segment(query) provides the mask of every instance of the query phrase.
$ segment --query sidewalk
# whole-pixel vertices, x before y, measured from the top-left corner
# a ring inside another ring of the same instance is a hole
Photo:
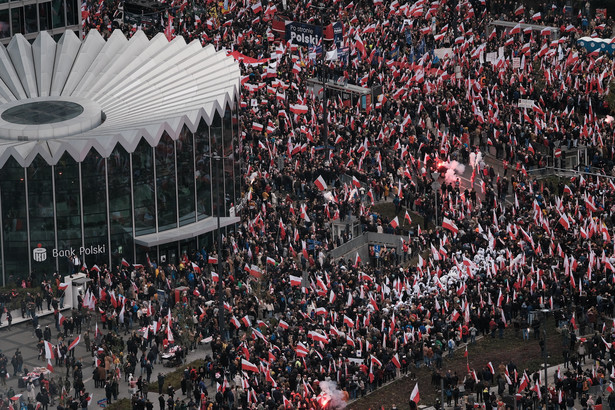
[[[32,318],[26,313],[26,317],[22,317],[21,309],[15,309],[11,310],[12,320],[11,327],[26,322],[32,321]],[[54,309],[45,309],[44,307],[42,311],[37,311],[36,314],[37,318],[41,318],[50,315],[54,314]],[[0,329],[8,328],[8,323],[6,319],[6,314],[2,313],[0,316],[1,323],[0,324]],[[66,306],[58,310],[65,311],[73,308]]]

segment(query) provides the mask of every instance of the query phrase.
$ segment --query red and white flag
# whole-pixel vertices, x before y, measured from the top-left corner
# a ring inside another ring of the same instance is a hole
[[[49,342],[44,340],[45,354],[46,359],[50,360],[55,358],[55,346],[54,346]]]
[[[72,342],[71,342],[68,348],[69,351],[76,347],[76,346],[80,341],[80,335]]]
[[[302,280],[302,278],[298,276],[289,275],[291,286],[301,286]]]
[[[321,191],[327,190],[327,185],[323,177],[321,176],[319,176],[314,183],[318,188]]]
[[[397,216],[392,220],[391,219],[390,224],[395,230],[399,225],[399,221]]]
[[[442,227],[449,230],[455,234],[459,233],[458,232],[458,229],[456,225],[449,219],[445,217],[444,216],[442,223]]]
[[[415,386],[412,391],[410,396],[410,400],[418,404],[420,399],[419,392],[418,383],[416,383]]]
[[[251,371],[257,373],[259,373],[258,367],[252,363],[242,358],[241,364],[242,366],[242,370]]]
[[[398,369],[401,368],[401,364],[399,360],[398,353],[396,353],[391,359],[393,363]]]
[[[407,211],[405,213],[405,220],[407,220],[408,224],[411,225],[412,223],[411,217],[409,215]]]

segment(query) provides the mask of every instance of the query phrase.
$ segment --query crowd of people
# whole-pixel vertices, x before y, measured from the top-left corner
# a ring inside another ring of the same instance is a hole
[[[130,35],[139,29],[197,41],[235,52],[242,70],[241,113],[244,206],[241,223],[224,237],[220,256],[216,246],[187,253],[179,266],[109,267],[88,271],[90,286],[68,321],[56,315],[57,330],[63,337],[52,344],[67,372],[73,374],[74,404],[82,397],[80,366],[70,356],[71,344],[84,342],[96,362],[93,376],[110,403],[117,399],[117,384],[124,378],[132,390],[134,408],[148,408],[154,365],[163,360],[177,364],[200,343],[211,343],[212,353],[202,366],[185,370],[181,395],[158,378],[159,406],[170,408],[315,408],[320,393],[352,401],[421,365],[440,369],[446,353],[482,334],[495,336],[516,323],[536,323],[535,311],[549,308],[567,333],[569,351],[579,352],[577,336],[590,334],[582,350],[605,364],[592,374],[585,374],[577,360],[545,390],[537,374],[527,374],[510,363],[496,368],[470,369],[466,376],[445,375],[452,398],[459,382],[477,393],[476,401],[497,403],[499,398],[481,394],[485,385],[498,385],[498,393],[518,393],[520,409],[544,399],[558,408],[585,392],[585,380],[607,387],[614,368],[608,352],[614,340],[615,248],[612,229],[615,219],[614,127],[608,98],[614,63],[610,54],[588,53],[575,42],[582,36],[611,37],[615,25],[584,4],[566,8],[563,1],[537,2],[532,9],[514,1],[335,1],[325,14],[308,1],[230,2],[172,2],[155,25],[129,25],[116,21],[120,2],[83,2],[84,29],[108,34],[116,26]],[[333,261],[327,252],[352,238],[347,234],[334,238],[331,223],[353,216],[360,220],[364,230],[400,234],[403,250],[378,267],[360,261],[355,254]],[[273,21],[294,20],[325,26],[339,20],[345,27],[340,51],[347,49],[348,58],[321,64],[320,55],[338,48],[331,40],[312,48],[290,43],[273,31]],[[382,86],[382,94],[365,107],[347,104],[339,95],[330,95],[325,115],[319,94],[307,82],[322,74],[364,87]],[[565,158],[567,149],[586,146],[589,159],[570,180],[536,181],[531,170]],[[371,206],[389,200],[396,204],[396,219],[379,214]],[[438,191],[433,193],[431,170],[449,168]],[[461,181],[455,162],[473,168],[469,184]],[[46,335],[41,334],[41,357],[49,358]],[[496,20],[512,22],[512,27],[489,24]],[[166,289],[167,297],[159,298],[155,289]],[[224,308],[218,311],[221,290]]]

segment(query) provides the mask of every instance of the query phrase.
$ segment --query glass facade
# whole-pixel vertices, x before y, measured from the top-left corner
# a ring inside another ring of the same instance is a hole
[[[27,178],[28,192],[30,245],[32,249],[39,248],[48,248],[55,244],[55,228],[52,166],[48,165],[42,157],[37,156],[33,162],[27,169]],[[32,262],[32,272],[36,275],[40,273],[43,274],[55,271],[55,264],[52,258],[48,257],[44,260],[38,258]]]
[[[165,132],[154,147],[142,137],[132,154],[119,144],[115,146],[109,157],[104,157],[93,147],[80,163],[66,152],[56,164],[51,165],[38,155],[26,169],[11,157],[0,170],[0,209],[2,229],[0,233],[0,266],[3,285],[14,283],[31,273],[36,281],[57,271],[63,275],[79,270],[84,262],[89,267],[119,266],[122,260],[147,265],[147,257],[162,263],[177,263],[183,254],[213,243],[213,232],[203,233],[194,238],[170,241],[151,248],[137,245],[136,238],[187,226],[216,215],[217,209],[221,206],[221,216],[229,216],[229,208],[240,197],[239,166],[235,162],[239,132],[236,115],[229,107],[222,115],[216,114],[210,127],[204,120],[199,123],[194,133],[185,125],[175,140]],[[216,160],[211,160],[212,153],[223,156]]]
[[[0,172],[0,189],[2,202],[3,242],[3,256],[2,260],[6,278],[23,276],[28,274],[28,266],[26,262],[29,258],[27,245],[28,241],[27,210],[26,197],[25,169],[12,158],[10,158]]]
[[[0,0],[0,39],[8,39],[18,33],[24,34],[28,40],[33,40],[39,31],[44,31],[51,30],[50,34],[55,35],[61,35],[65,29],[73,30],[78,36],[81,23],[80,3],[76,0],[10,0]]]

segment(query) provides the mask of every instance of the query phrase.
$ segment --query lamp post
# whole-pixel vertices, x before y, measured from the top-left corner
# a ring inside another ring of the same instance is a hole
[[[438,200],[437,202],[438,191],[442,185],[438,182],[439,172],[432,172],[431,174],[433,181],[431,185],[432,189],[434,192],[435,204],[434,208],[435,216],[435,220],[434,220],[436,227],[438,224]]]
[[[221,223],[221,213],[224,206],[224,201],[220,205],[220,198],[223,198],[224,192],[220,193],[220,190],[223,189],[223,184],[221,184],[220,172],[219,168],[223,165],[223,158],[216,153],[208,157],[212,160],[216,162],[214,179],[218,185],[218,194],[216,199],[216,204],[217,230],[218,236],[217,240],[218,244],[218,294],[218,318],[220,335],[222,340],[226,340],[224,316],[223,284],[223,257]]]
[[[552,310],[548,309],[540,309],[543,314],[543,333],[544,351],[542,352],[544,357],[544,376],[545,398],[545,404],[547,404],[548,398],[548,379],[547,375],[548,365],[547,361],[548,357],[547,350],[547,319],[548,313]]]

